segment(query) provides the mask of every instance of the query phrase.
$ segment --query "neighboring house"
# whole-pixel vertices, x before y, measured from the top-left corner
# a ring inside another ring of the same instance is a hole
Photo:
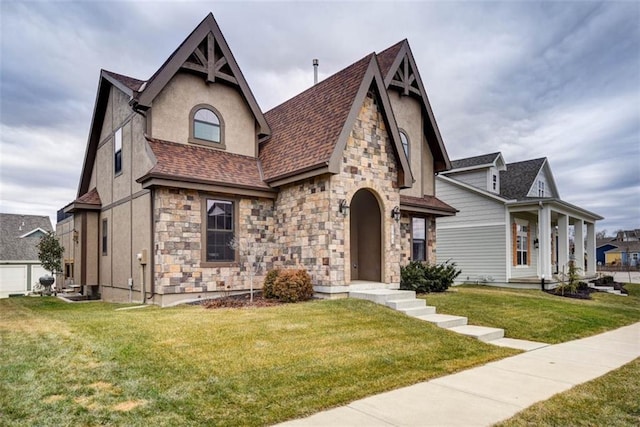
[[[0,213],[0,298],[15,294],[24,294],[32,289],[32,285],[38,281],[39,277],[49,273],[42,267],[38,258],[38,252],[37,245],[42,237],[52,230],[51,222],[48,216],[41,216]]]
[[[548,160],[544,158],[506,164],[500,152],[452,161],[452,169],[442,173],[436,179],[436,197],[460,210],[456,216],[439,218],[437,222],[438,247],[436,260],[443,262],[450,259],[457,263],[462,272],[458,279],[462,282],[479,282],[501,284],[516,283],[520,284],[539,285],[543,277],[547,282],[554,281],[553,275],[568,270],[568,262],[572,259],[570,241],[570,227],[572,227],[576,254],[586,253],[586,257],[575,257],[582,274],[593,275],[596,269],[595,223],[603,217],[561,200]]]
[[[616,248],[615,239],[613,238],[607,238],[603,239],[596,239],[596,261],[598,265],[606,265],[606,260],[605,253],[611,249]]]
[[[263,115],[215,20],[210,13],[149,79],[144,81],[102,70],[77,198],[63,210],[71,216],[58,222],[58,232],[66,249],[65,264],[72,280],[84,287],[85,294],[99,289],[104,300],[120,301],[132,298],[162,305],[250,289],[251,283],[244,247],[261,256],[255,286],[260,286],[266,270],[279,267],[304,267],[311,276],[317,294],[326,297],[344,296],[351,289],[367,286],[397,287],[400,280],[400,265],[414,259],[435,261],[435,217],[455,215],[455,209],[435,198],[435,175],[451,167],[408,41],[404,40],[378,54],[372,53]],[[242,249],[235,249],[229,244],[234,237]]]
[[[625,266],[638,267],[640,258],[640,241],[626,241],[622,242],[616,241],[611,243],[614,247],[605,252],[605,264],[612,266]]]

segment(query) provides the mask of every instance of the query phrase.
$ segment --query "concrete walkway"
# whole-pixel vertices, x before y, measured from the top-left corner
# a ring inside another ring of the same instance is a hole
[[[518,412],[539,401],[545,400],[576,385],[589,381],[640,357],[640,322],[632,325],[591,337],[541,348],[465,371],[359,400],[342,407],[322,412],[303,419],[294,420],[280,425],[288,426],[488,426],[511,417]]]

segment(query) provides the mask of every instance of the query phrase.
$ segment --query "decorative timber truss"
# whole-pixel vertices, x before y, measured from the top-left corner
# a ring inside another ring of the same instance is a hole
[[[422,98],[422,93],[412,65],[410,63],[408,56],[405,56],[402,61],[392,79],[389,85],[400,89],[403,95],[408,95],[412,93]]]
[[[181,68],[194,72],[202,74],[206,77],[207,82],[211,83],[215,82],[216,78],[238,85],[238,81],[235,77],[227,59],[224,55],[211,31],[202,41],[182,65]]]

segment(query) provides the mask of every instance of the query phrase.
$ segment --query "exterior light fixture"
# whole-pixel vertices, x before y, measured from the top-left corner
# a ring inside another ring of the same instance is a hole
[[[349,207],[349,205],[347,205],[347,201],[345,199],[341,199],[339,203],[339,212],[346,216],[348,215]]]
[[[539,247],[539,240],[536,238],[533,243],[534,243],[534,248],[538,249]]]
[[[397,206],[396,206],[392,209],[391,214],[391,216],[397,223],[400,219],[401,215],[400,208]]]
[[[73,241],[76,243],[78,243],[78,238],[79,234],[77,230],[73,229]]]

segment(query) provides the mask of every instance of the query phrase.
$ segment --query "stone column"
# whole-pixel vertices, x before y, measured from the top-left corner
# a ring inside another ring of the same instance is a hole
[[[569,253],[569,219],[567,215],[560,215],[558,219],[558,271],[560,272],[564,271],[565,273],[568,271]]]
[[[595,223],[587,223],[586,248],[587,255],[586,268],[586,275],[590,276],[594,276],[596,273],[596,236]]]
[[[552,277],[551,258],[551,209],[547,206],[541,205],[538,212],[539,236],[539,259],[540,275],[547,280]]]
[[[584,222],[582,219],[579,219],[574,222],[574,249],[575,264],[577,268],[579,268],[578,274],[583,275],[585,266],[584,259]]]

